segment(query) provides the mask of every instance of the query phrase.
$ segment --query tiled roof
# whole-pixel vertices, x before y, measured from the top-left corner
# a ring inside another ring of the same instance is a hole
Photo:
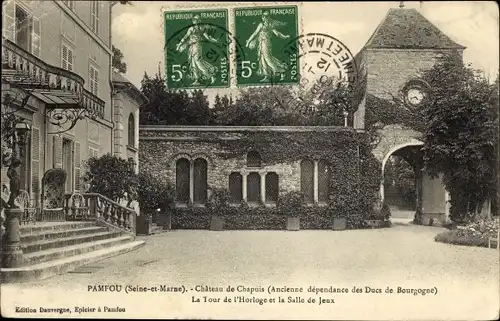
[[[132,83],[129,80],[119,73],[114,71],[113,70],[112,80],[113,82],[130,83]]]
[[[400,8],[398,9],[390,9],[385,18],[379,25],[364,47],[367,48],[379,48],[422,49],[465,49],[465,47],[460,45],[453,41],[422,15],[415,9],[406,9]]]
[[[143,101],[147,101],[148,99],[143,95],[141,91],[126,78],[121,74],[115,71],[113,71],[112,76],[112,82],[116,84],[125,84],[125,86],[133,91],[136,97],[141,97]]]

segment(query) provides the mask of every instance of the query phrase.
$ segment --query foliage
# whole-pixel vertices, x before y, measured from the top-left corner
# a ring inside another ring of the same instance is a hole
[[[149,77],[145,72],[141,85],[141,91],[150,101],[141,109],[140,120],[140,125],[207,125],[211,123],[212,119],[208,101],[202,90],[193,90],[190,95],[186,90],[166,90],[165,81],[160,74],[156,74],[155,77]]]
[[[83,181],[89,185],[88,192],[95,193],[99,193],[115,201],[125,198],[126,194],[136,196],[138,184],[138,178],[135,172],[135,162],[131,158],[127,160],[108,154],[106,154],[98,158],[96,157],[92,157],[87,160],[85,165],[86,171],[83,176]]]
[[[493,219],[481,219],[463,226],[458,226],[454,229],[437,235],[434,239],[439,242],[461,245],[478,246],[488,247],[488,238],[498,238],[499,218],[497,217]]]
[[[293,191],[279,196],[277,204],[278,212],[282,215],[289,217],[300,217],[303,213],[305,207],[304,196],[302,193]]]
[[[207,208],[215,215],[224,217],[229,214],[230,210],[231,194],[225,189],[217,188],[213,188],[212,193],[206,205]]]
[[[297,90],[284,86],[257,87],[241,89],[235,102],[224,105],[223,99],[216,95],[213,111],[213,124],[235,126],[281,126],[290,125],[331,126],[344,126],[344,112],[348,112],[352,116],[354,111],[352,101],[355,91],[349,86],[342,82],[335,83],[330,79],[326,80],[320,79],[309,88]]]
[[[443,181],[451,196],[451,220],[460,222],[471,219],[487,198],[495,196],[496,190],[496,178],[493,174],[497,165],[496,160],[495,146],[498,139],[498,85],[489,84],[483,75],[469,66],[465,66],[460,57],[450,55],[443,58],[430,70],[424,73],[424,78],[430,85],[432,101],[422,107],[422,113],[425,124],[423,150],[425,154],[424,158],[428,171],[435,176],[443,172]]]
[[[470,246],[488,247],[488,239],[484,237],[475,237],[471,235],[465,235],[461,234],[458,230],[450,230],[439,234],[435,236],[435,241],[450,244]]]
[[[415,176],[413,167],[403,158],[399,156],[392,156],[386,164],[384,175],[384,182],[386,195],[385,200],[394,205],[403,206],[414,208],[416,195]],[[391,198],[390,190],[393,190],[396,194]]]
[[[114,70],[120,73],[125,74],[127,71],[127,64],[122,60],[124,60],[124,56],[122,52],[117,48],[113,45],[112,48],[113,55],[112,60],[112,66]]]
[[[138,176],[138,180],[140,188],[138,190],[138,198],[141,210],[147,213],[153,213],[158,209],[165,211],[169,209],[173,206],[175,198],[175,189],[171,183],[161,178],[157,175],[154,175],[150,173],[141,172]]]

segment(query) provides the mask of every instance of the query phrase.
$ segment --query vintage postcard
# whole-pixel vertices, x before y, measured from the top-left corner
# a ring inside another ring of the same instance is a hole
[[[2,3],[2,43],[0,312],[3,318],[31,318],[349,320],[433,320],[498,319],[500,313],[499,176],[499,9],[495,2],[468,1],[320,2],[49,1],[7,0]]]

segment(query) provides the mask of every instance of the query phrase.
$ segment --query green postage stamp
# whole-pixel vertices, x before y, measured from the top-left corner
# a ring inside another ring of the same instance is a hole
[[[241,86],[273,84],[297,84],[299,80],[298,72],[299,68],[298,49],[294,53],[283,49],[298,46],[290,46],[290,42],[296,41],[298,36],[298,13],[297,6],[285,6],[273,7],[268,6],[264,7],[240,8],[234,9],[235,29],[235,37],[245,52],[244,58],[236,62],[236,74],[237,84]]]
[[[228,30],[228,9],[206,10],[174,11],[164,12],[165,56],[165,64],[167,79],[167,85],[169,89],[206,88],[222,88],[229,87],[230,68],[229,55],[230,34]]]

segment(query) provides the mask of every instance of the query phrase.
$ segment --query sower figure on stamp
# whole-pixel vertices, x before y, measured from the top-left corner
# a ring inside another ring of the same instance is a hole
[[[188,77],[194,80],[193,85],[200,85],[200,80],[210,81],[210,85],[215,82],[215,76],[217,72],[217,68],[203,58],[203,48],[202,44],[207,41],[214,43],[218,42],[216,39],[208,35],[207,32],[208,27],[200,25],[200,17],[196,14],[193,18],[193,25],[189,27],[186,33],[176,47],[176,51],[183,52],[188,46],[188,53],[187,51],[189,71]]]
[[[262,22],[260,22],[256,29],[246,42],[246,47],[253,49],[257,47],[258,61],[259,65],[257,74],[265,77],[259,81],[264,82],[269,81],[269,76],[283,74],[287,71],[287,65],[272,55],[272,36],[274,35],[283,39],[287,39],[291,36],[282,33],[275,29],[277,27],[285,26],[286,22],[277,21],[269,17],[269,12],[264,12],[262,16]]]

